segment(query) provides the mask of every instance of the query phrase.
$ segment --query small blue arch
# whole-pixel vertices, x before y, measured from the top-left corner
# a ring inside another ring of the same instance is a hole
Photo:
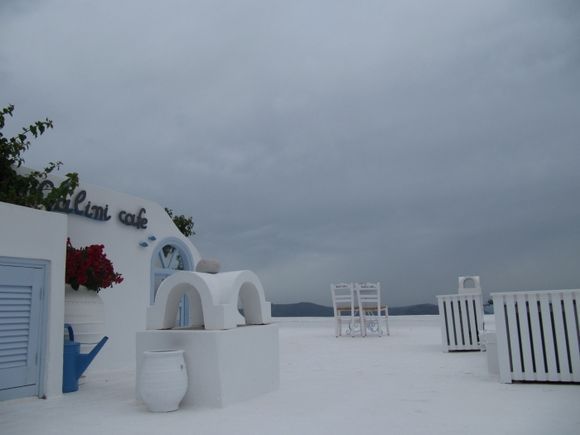
[[[194,258],[188,246],[181,240],[175,237],[167,237],[158,242],[152,254],[150,272],[151,270],[150,285],[150,304],[154,304],[157,289],[161,281],[171,274],[181,270],[188,271],[193,271],[195,267],[195,263]],[[174,252],[173,258],[169,258],[162,253],[163,248],[168,245],[174,247],[179,255],[177,259]],[[179,268],[170,268],[175,261],[182,261]]]

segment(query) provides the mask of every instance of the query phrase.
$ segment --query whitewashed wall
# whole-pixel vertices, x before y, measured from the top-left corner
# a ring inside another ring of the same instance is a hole
[[[45,394],[50,397],[60,395],[62,391],[63,328],[64,318],[64,290],[67,223],[67,216],[60,214],[47,212],[0,202],[0,256],[23,259],[31,259],[48,261],[48,280],[45,294],[47,301],[46,323],[42,330],[45,335],[46,351],[43,360],[43,368],[44,378],[39,381],[43,384]]]
[[[183,236],[173,223],[161,205],[147,200],[95,186],[82,184],[75,193],[86,191],[84,201],[78,203],[77,208],[83,211],[90,200],[92,206],[96,205],[106,209],[111,219],[107,221],[99,221],[72,213],[68,214],[68,234],[74,246],[79,247],[91,244],[104,244],[107,257],[113,262],[116,271],[123,275],[125,282],[99,292],[105,304],[105,332],[110,339],[91,366],[91,370],[126,368],[135,367],[135,346],[136,332],[145,330],[146,318],[146,309],[149,304],[151,280],[151,263],[152,255],[165,238],[171,237],[179,239],[189,248],[195,265],[200,259],[200,255],[189,239]],[[147,218],[146,229],[141,229],[123,224],[119,218],[119,213],[138,215],[143,208],[142,217]],[[146,248],[138,245],[144,240],[149,244]],[[74,208],[75,194],[69,207]],[[156,237],[155,242],[147,239],[152,235]]]

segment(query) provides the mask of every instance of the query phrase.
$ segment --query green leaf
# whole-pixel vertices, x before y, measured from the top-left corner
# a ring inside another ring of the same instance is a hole
[[[77,173],[68,173],[65,180],[59,186],[54,186],[47,178],[49,173],[60,167],[61,162],[50,162],[43,171],[32,171],[25,175],[18,173],[15,169],[21,166],[25,161],[21,154],[29,148],[30,142],[27,135],[31,133],[35,137],[45,132],[49,128],[53,128],[52,121],[46,119],[46,121],[38,121],[27,128],[22,128],[22,132],[13,137],[5,138],[0,132],[0,201],[36,208],[42,205],[49,209],[48,205],[52,204],[62,199],[68,199],[79,185]],[[12,116],[13,106],[9,106],[0,110],[0,130],[5,126],[5,115]],[[49,185],[54,188],[45,189]]]

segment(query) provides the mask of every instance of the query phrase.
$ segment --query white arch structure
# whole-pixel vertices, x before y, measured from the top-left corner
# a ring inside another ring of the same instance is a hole
[[[236,328],[239,324],[256,325],[271,323],[271,304],[265,300],[264,291],[259,279],[253,272],[245,270],[213,274],[185,271],[177,272],[166,278],[161,284],[158,289],[155,301],[147,310],[147,330],[175,328],[178,306],[183,295],[188,295],[190,327],[203,327],[207,330],[223,330]],[[243,318],[238,310],[238,299],[241,303],[244,313]]]

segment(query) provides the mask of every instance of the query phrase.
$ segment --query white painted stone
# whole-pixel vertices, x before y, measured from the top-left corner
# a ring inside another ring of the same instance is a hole
[[[221,407],[258,396],[278,389],[280,368],[279,357],[278,324],[247,326],[226,330],[194,330],[190,329],[142,331],[136,334],[136,363],[138,380],[142,369],[143,352],[152,350],[183,349],[188,373],[188,390],[180,406],[185,407],[199,406],[208,407]],[[136,396],[140,399],[138,390]]]
[[[218,273],[220,269],[220,262],[214,259],[201,259],[197,264],[195,269],[197,272],[214,274]]]
[[[204,273],[192,272],[178,272],[165,279],[158,289],[155,303],[147,308],[147,329],[166,329],[176,327],[176,316],[179,303],[184,293],[188,296],[190,312],[190,326],[195,327],[203,326],[209,330],[229,329],[236,328],[241,322],[238,306],[240,300],[244,312],[245,324],[250,325],[267,324],[271,322],[271,304],[265,300],[264,291],[258,278],[252,271],[236,271],[212,275]]]

